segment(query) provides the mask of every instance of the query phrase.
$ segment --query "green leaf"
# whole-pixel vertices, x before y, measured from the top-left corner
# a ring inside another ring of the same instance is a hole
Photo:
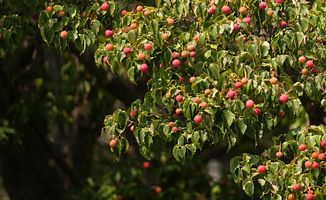
[[[230,127],[232,124],[235,118],[235,115],[229,110],[224,110],[223,112],[223,116],[227,123],[228,128],[230,128]]]
[[[252,197],[254,193],[254,185],[252,181],[250,180],[244,183],[246,184],[243,185],[243,189],[248,196]]]
[[[238,126],[241,133],[244,134],[246,132],[247,126],[244,122],[245,121],[241,118],[239,118],[237,122],[237,126]]]
[[[264,41],[261,46],[261,55],[264,57],[268,55],[269,53],[270,48],[270,44],[266,41]]]

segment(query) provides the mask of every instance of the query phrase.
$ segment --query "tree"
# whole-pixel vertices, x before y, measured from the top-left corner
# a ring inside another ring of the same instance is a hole
[[[41,37],[49,46],[53,46],[62,53],[69,51],[83,55],[93,53],[96,65],[121,77],[127,76],[134,84],[147,82],[147,89],[144,96],[132,102],[128,109],[116,109],[112,114],[105,117],[101,135],[107,139],[107,144],[115,154],[118,160],[124,157],[123,153],[137,146],[141,155],[146,159],[153,160],[154,166],[171,162],[170,155],[177,161],[186,165],[200,152],[204,152],[213,145],[226,145],[229,153],[235,145],[240,146],[245,141],[252,140],[256,146],[273,138],[273,142],[263,146],[266,150],[261,157],[247,153],[233,158],[230,163],[230,171],[235,182],[239,184],[248,196],[255,199],[321,199],[326,192],[325,177],[325,133],[326,91],[325,70],[326,48],[325,2],[321,0],[310,2],[301,0],[285,1],[281,0],[269,1],[248,0],[238,1],[166,0],[153,3],[134,3],[119,1],[77,1],[43,2],[39,4],[29,4],[37,11],[43,3],[47,6],[39,13],[37,22]],[[136,195],[139,199],[148,197],[166,199],[178,195],[176,191],[156,185],[152,189],[158,194],[153,196],[149,191],[136,192],[134,182],[139,182],[144,172],[130,167],[124,174],[133,174],[131,179],[118,177],[124,185],[131,189],[127,191],[114,186],[114,181],[103,182],[103,187],[89,181],[90,187],[98,188],[99,193],[107,198],[122,198],[117,193],[128,199]],[[4,25],[2,54],[12,46],[11,41],[19,41],[23,34],[17,23],[13,24],[13,19],[26,26],[23,18],[13,15],[2,19]],[[210,190],[201,189],[207,181],[202,175],[195,179],[190,188],[198,186],[198,192],[189,191],[189,196],[179,196],[184,199],[203,198],[214,198],[214,183]],[[7,4],[13,6],[13,13],[23,11],[19,6],[27,3],[11,3]],[[169,163],[156,176],[161,178],[168,173]],[[180,169],[176,168],[181,180],[186,179]],[[172,180],[167,181],[161,180],[162,184],[168,185]],[[142,166],[147,169],[151,163],[147,163]],[[88,190],[84,194],[90,194]]]

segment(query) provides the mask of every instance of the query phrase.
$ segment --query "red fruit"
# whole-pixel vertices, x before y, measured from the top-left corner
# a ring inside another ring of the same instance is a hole
[[[313,152],[311,155],[311,156],[313,159],[317,159],[319,155],[319,153],[317,152]]]
[[[188,56],[188,52],[186,51],[182,51],[181,53],[181,57],[184,58],[186,58]]]
[[[193,102],[198,104],[201,103],[201,98],[199,97],[195,97],[194,99],[193,97]]]
[[[207,103],[206,102],[202,102],[202,104],[201,102],[199,106],[203,109],[205,109],[207,107]]]
[[[155,187],[155,192],[157,193],[161,193],[162,192],[162,188],[158,186]]]
[[[287,22],[285,21],[281,21],[280,20],[279,25],[281,28],[285,28],[287,26]]]
[[[171,56],[173,56],[171,57],[175,59],[179,57],[179,53],[177,52],[172,52]]]
[[[289,99],[288,95],[284,95],[286,94],[282,95],[279,97],[279,102],[282,104],[286,104],[288,101],[288,97]]]
[[[195,56],[196,58],[196,51],[192,51],[189,53],[190,57],[194,58]]]
[[[276,0],[274,1],[278,4],[282,4],[284,0]]]
[[[178,103],[181,103],[183,100],[183,96],[181,95],[177,95],[176,98],[175,98]]]
[[[299,148],[300,151],[305,151],[307,149],[306,145],[302,144],[300,144],[298,148]]]
[[[308,160],[309,161],[305,161],[304,166],[305,164],[305,168],[311,168],[312,166],[312,162]]]
[[[123,54],[124,52],[127,57],[131,52],[131,49],[129,47],[125,47],[123,50]]]
[[[306,66],[310,68],[313,68],[314,66],[313,60],[309,60],[306,62]]]
[[[63,40],[64,39],[68,38],[68,32],[66,31],[62,31],[60,32],[60,36]]]
[[[185,78],[183,77],[179,77],[179,82],[184,82]]]
[[[278,158],[282,158],[283,157],[283,153],[280,151],[276,153],[276,157]]]
[[[131,110],[130,113],[129,113],[131,118],[135,118],[136,114],[137,114],[137,110]]]
[[[109,145],[111,148],[115,148],[117,145],[117,140],[116,139],[112,139],[109,144]]]
[[[266,2],[260,2],[259,7],[259,8],[263,10],[266,9],[267,6]]]
[[[65,13],[62,9],[61,12],[60,10],[58,14],[60,17],[64,17]]]
[[[144,162],[143,163],[143,168],[146,169],[150,167],[150,162],[146,161]]]
[[[301,73],[304,75],[308,75],[309,73],[308,69],[304,68],[301,70]]]
[[[316,68],[312,68],[311,72],[314,73],[318,73],[318,69]]]
[[[108,60],[108,56],[105,56],[102,58],[102,62],[105,64],[107,64]]]
[[[148,73],[149,69],[148,65],[145,63],[143,64],[141,64],[140,67],[140,71],[144,73]]]
[[[323,160],[325,159],[325,153],[321,153],[318,155],[318,159],[322,161]]]
[[[237,92],[231,89],[227,92],[227,98],[232,99],[234,99],[237,93]]]
[[[126,10],[122,10],[121,13],[122,16],[124,16],[128,14],[128,11]]]
[[[326,147],[326,140],[322,140],[320,143],[320,146],[324,148]]]
[[[143,10],[143,6],[140,6],[140,5],[136,7],[136,11],[138,12],[142,12]]]
[[[238,89],[242,87],[242,85],[241,81],[239,81],[235,83],[234,86],[234,87]]]
[[[299,191],[300,189],[300,185],[298,184],[293,184],[292,186],[292,190],[295,191]]]
[[[191,78],[190,76],[189,82],[192,83],[196,80],[196,77],[192,76]]]
[[[137,27],[137,23],[131,23],[129,27],[132,29],[136,29]]]
[[[238,31],[240,28],[239,24],[235,23],[233,25],[233,29],[234,31]]]
[[[216,7],[214,6],[210,6],[212,7],[208,8],[208,14],[212,15],[213,14],[216,12]]]
[[[294,194],[289,194],[287,199],[290,200],[295,200],[295,198]]]
[[[49,13],[50,13],[54,10],[53,9],[51,6],[47,6],[46,8],[46,12]]]
[[[202,117],[201,115],[196,115],[193,120],[195,120],[193,121],[197,124],[200,124],[201,123],[203,118]]]
[[[138,55],[138,59],[141,60],[145,60],[146,56],[144,53],[139,53]]]
[[[172,66],[176,68],[180,67],[181,65],[181,61],[178,59],[174,59],[172,62]]]
[[[249,17],[245,17],[245,19],[244,17],[242,21],[249,25],[251,22],[251,18]]]
[[[151,45],[153,44],[148,43],[144,44],[144,50],[148,51],[152,50],[153,46]]]
[[[319,167],[319,163],[317,162],[313,162],[311,167],[313,168],[311,169],[318,169]]]
[[[298,62],[301,62],[299,63],[304,64],[306,61],[306,57],[305,56],[301,56],[298,58]]]
[[[171,26],[174,25],[174,19],[170,17],[169,16],[166,20],[167,25]]]
[[[254,110],[253,111],[256,116],[259,116],[261,113],[262,112],[260,108],[254,108]]]
[[[231,14],[230,13],[230,7],[226,5],[224,5],[223,7],[222,5],[221,12],[222,12],[227,15]]]
[[[253,108],[254,104],[254,101],[252,100],[248,100],[245,105],[246,105],[246,108],[249,109]]]
[[[105,46],[107,51],[111,51],[113,49],[113,45],[109,43],[110,44],[106,44],[106,46]]]
[[[106,2],[102,3],[102,5],[100,7],[101,10],[106,11],[108,10],[109,6],[110,5]]]
[[[113,33],[113,31],[108,29],[108,30],[105,31],[105,37],[108,38],[112,37]]]
[[[179,128],[178,128],[174,126],[173,128],[172,126],[172,132],[175,133],[179,131]]]
[[[194,51],[195,51],[195,46],[193,44],[189,44],[187,47],[187,49],[189,52]]]
[[[305,200],[314,200],[314,194],[313,193],[310,193],[306,194],[305,198],[307,199]]]
[[[175,114],[178,115],[180,115],[182,113],[182,109],[178,108],[175,110]]]
[[[257,169],[259,174],[264,174],[266,171],[266,167],[263,165],[259,165]]]

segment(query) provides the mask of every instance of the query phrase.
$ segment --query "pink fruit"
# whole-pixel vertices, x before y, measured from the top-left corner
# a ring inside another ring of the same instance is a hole
[[[306,160],[304,164],[305,168],[311,168],[312,166],[312,162],[308,160],[307,162]]]
[[[181,65],[181,63],[179,59],[174,59],[172,62],[172,66],[176,68],[180,67]]]
[[[281,21],[280,20],[279,25],[281,28],[285,28],[287,26],[287,22],[285,21]]]
[[[190,57],[194,58],[195,56],[196,58],[196,51],[192,51],[189,53]]]
[[[171,56],[173,56],[171,57],[175,59],[179,57],[179,53],[177,52],[172,52]]]
[[[319,163],[317,162],[313,162],[311,167],[313,168],[311,169],[318,169],[319,167]]]
[[[320,143],[320,145],[323,149],[324,148],[326,147],[326,140],[322,140]]]
[[[108,29],[105,31],[105,37],[108,38],[112,37],[113,33],[113,31]]]
[[[150,167],[150,162],[146,161],[144,162],[143,163],[143,168],[147,169],[148,168]]]
[[[148,51],[152,50],[153,46],[151,45],[153,44],[148,43],[144,44],[144,50]]]
[[[305,198],[307,199],[305,200],[314,200],[314,194],[313,193],[310,193],[306,194]]]
[[[179,128],[178,128],[174,126],[173,128],[172,126],[172,132],[175,133],[179,131]]]
[[[253,113],[257,116],[259,116],[261,113],[262,112],[260,108],[254,108]]]
[[[106,44],[106,46],[105,46],[107,51],[111,51],[113,49],[113,45],[109,43],[110,44]]]
[[[127,56],[131,53],[131,49],[129,47],[125,47],[123,50],[123,53]]]
[[[259,8],[263,10],[266,9],[267,6],[266,2],[260,2],[259,7]]]
[[[181,95],[177,95],[176,98],[175,98],[178,103],[181,103],[183,100],[183,96]]]
[[[304,64],[306,61],[306,57],[304,56],[300,56],[298,59],[298,61],[302,64]]]
[[[108,10],[109,6],[110,5],[106,2],[102,3],[102,5],[100,7],[101,10],[106,11]]]
[[[232,99],[234,99],[237,93],[235,93],[237,92],[231,89],[227,92],[227,98]]]
[[[254,104],[254,101],[252,100],[248,100],[245,105],[246,105],[246,108],[249,109],[253,108]]]
[[[234,86],[234,87],[238,89],[242,87],[242,85],[241,81],[239,81],[235,83]]]
[[[227,15],[231,14],[230,13],[230,7],[226,5],[224,5],[223,7],[222,5],[221,12],[222,12]]]
[[[239,24],[235,23],[233,25],[233,29],[234,31],[238,31],[240,28]]]
[[[199,97],[195,97],[194,99],[193,97],[193,102],[198,104],[201,103],[201,98]]]
[[[288,95],[284,94],[285,95],[281,95],[279,98],[279,102],[282,104],[286,104],[288,101],[288,97],[289,99]]]
[[[184,82],[185,78],[183,77],[179,77],[179,82]]]
[[[278,4],[282,4],[284,0],[276,0],[274,1]]]
[[[102,61],[105,65],[108,61],[108,56],[104,56],[102,59]]]
[[[300,185],[298,184],[293,184],[292,186],[292,190],[295,191],[299,191],[300,189]]]
[[[147,64],[145,63],[143,64],[141,64],[140,67],[140,71],[144,73],[148,73],[149,68]]]
[[[208,14],[212,15],[213,14],[216,12],[216,8],[217,7],[213,6],[209,8],[208,9]]]
[[[282,158],[283,157],[283,153],[280,151],[279,150],[276,154],[277,159],[278,158]]]
[[[306,66],[310,68],[313,68],[314,66],[313,60],[309,60],[306,62]]]
[[[189,82],[192,83],[196,80],[196,77],[192,76],[194,77],[190,77]]]
[[[249,25],[251,22],[251,18],[249,17],[245,17],[245,19],[244,17],[242,21]]]
[[[203,109],[205,109],[207,107],[207,103],[206,102],[202,102],[202,104],[201,102],[199,106]]]
[[[259,174],[263,174],[266,173],[266,167],[263,165],[259,165],[257,169],[257,170]]]
[[[201,115],[197,115],[194,117],[194,121],[196,124],[200,124],[201,123],[203,118],[202,117]]]
[[[124,16],[128,14],[128,11],[126,10],[122,10],[121,13],[122,16]]]
[[[190,44],[187,46],[187,50],[190,52],[195,51],[195,46],[193,44]]]
[[[306,145],[302,144],[300,144],[298,148],[299,148],[300,151],[305,151],[307,149]]]

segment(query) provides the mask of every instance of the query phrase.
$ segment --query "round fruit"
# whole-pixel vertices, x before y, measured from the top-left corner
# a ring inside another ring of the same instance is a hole
[[[290,200],[295,200],[295,198],[294,194],[289,194],[287,199]]]
[[[263,165],[259,165],[257,169],[259,174],[263,174],[266,173],[266,167]]]
[[[196,77],[192,76],[191,78],[190,76],[189,82],[192,83],[196,80]]]
[[[318,158],[318,159],[322,161],[323,160],[325,159],[325,153],[319,153]]]
[[[279,25],[281,28],[285,28],[287,26],[287,22],[285,21],[281,21],[280,20]]]
[[[184,58],[186,58],[188,56],[188,52],[186,51],[182,51],[181,53],[181,57]]]
[[[134,109],[129,112],[131,113],[129,113],[131,118],[135,118],[136,114],[137,114],[137,110]]]
[[[145,44],[144,45],[144,50],[149,51],[153,49],[153,47],[151,43],[147,43]]]
[[[279,150],[276,154],[277,159],[278,158],[282,158],[283,157],[283,153],[280,151]]]
[[[245,19],[244,17],[242,21],[249,25],[251,22],[251,18],[249,17],[245,17]]]
[[[247,13],[247,8],[244,6],[243,6],[239,8],[239,13],[244,15],[245,14]]]
[[[170,127],[174,127],[175,125],[175,123],[173,122],[168,122],[168,126]]]
[[[173,56],[171,57],[175,59],[179,57],[179,53],[177,52],[172,52],[171,56]]]
[[[207,103],[206,102],[202,102],[202,104],[201,102],[199,106],[203,109],[205,109],[207,107]]]
[[[110,44],[106,44],[106,46],[105,46],[107,51],[111,51],[113,49],[113,45],[109,43]]]
[[[192,58],[196,57],[196,52],[195,51],[191,51],[189,54],[191,58],[192,56]]]
[[[62,39],[66,39],[68,36],[68,32],[66,31],[62,31],[60,32],[60,36]]]
[[[100,7],[101,10],[103,11],[107,11],[109,7],[109,4],[106,2],[102,3],[102,5]]]
[[[109,144],[109,145],[111,148],[115,148],[117,145],[117,140],[116,139],[112,139]]]
[[[181,63],[179,59],[174,59],[172,62],[172,66],[176,68],[180,67],[181,65]]]
[[[233,25],[233,29],[234,31],[238,31],[240,28],[239,24],[238,23],[234,23]]]
[[[175,110],[175,114],[178,115],[180,115],[182,113],[182,109],[178,108]]]
[[[262,112],[260,108],[254,108],[254,110],[253,111],[256,116],[259,116],[261,113]]]
[[[193,102],[198,104],[201,103],[201,98],[199,97],[195,97],[194,99],[193,97]]]
[[[141,6],[137,6],[136,9],[137,12],[142,12],[143,11],[143,7]]]
[[[193,44],[189,44],[187,47],[187,49],[189,52],[194,51],[195,51],[195,46]]]
[[[122,16],[126,16],[128,13],[128,11],[126,10],[122,10],[121,13]]]
[[[143,163],[143,168],[146,169],[150,167],[150,162],[146,161],[144,162]]]
[[[145,10],[144,12],[144,16],[147,16],[151,14],[151,12],[149,10]]]
[[[279,102],[282,104],[286,104],[288,101],[288,97],[289,99],[288,95],[284,94],[285,95],[281,95],[279,98]]]
[[[132,29],[136,29],[137,27],[137,23],[131,23],[129,27]]]
[[[195,120],[193,121],[197,124],[200,124],[201,123],[203,118],[202,117],[201,115],[196,115],[193,120]]]
[[[317,159],[319,155],[319,152],[313,152],[311,155],[311,156],[313,159]]]
[[[254,101],[252,100],[248,100],[245,105],[247,109],[249,109],[253,108],[254,104]]]
[[[238,89],[242,87],[242,85],[241,81],[239,81],[235,83],[234,86],[234,87]]]
[[[304,68],[301,70],[301,73],[304,75],[308,75],[309,73],[308,69]]]
[[[179,77],[179,82],[184,82],[185,78],[183,77]]]
[[[313,193],[310,193],[306,194],[305,198],[307,199],[305,200],[314,200],[314,194]]]
[[[320,146],[324,148],[326,147],[326,140],[322,140],[320,143]]]
[[[307,149],[306,145],[302,144],[299,145],[299,150],[301,151],[305,151]]]
[[[231,14],[230,13],[230,7],[226,5],[224,5],[223,7],[222,5],[221,12],[222,12],[227,15]]]
[[[242,85],[246,85],[248,82],[248,78],[245,77],[241,79],[241,81]]]
[[[140,67],[140,71],[143,73],[148,73],[149,69],[148,65],[145,63],[143,64],[141,64]]]
[[[312,162],[308,160],[309,161],[305,161],[304,166],[305,164],[305,168],[311,168],[312,166]]]
[[[273,10],[271,9],[270,8],[267,12],[268,17],[269,16],[273,16]]]
[[[300,189],[300,185],[298,184],[293,184],[292,186],[292,190],[295,191],[299,191]]]
[[[278,83],[278,79],[276,77],[272,77],[270,80],[270,83],[274,85]]]
[[[276,0],[274,1],[278,4],[282,4],[284,0]]]
[[[102,58],[102,62],[105,64],[107,64],[108,60],[108,56],[105,56]]]
[[[177,133],[179,130],[179,128],[178,128],[174,126],[173,128],[172,126],[172,131],[173,133]]]
[[[227,92],[227,98],[232,99],[234,99],[237,93],[235,93],[237,92],[231,89]]]
[[[178,103],[181,103],[183,100],[183,96],[181,95],[177,95],[176,98],[175,98]]]
[[[298,62],[302,64],[304,64],[306,61],[306,57],[305,56],[301,56],[298,58]]]
[[[216,12],[216,7],[214,6],[210,6],[212,7],[208,8],[208,14],[212,15],[213,14]]]
[[[62,9],[61,12],[60,10],[58,14],[60,17],[64,17],[65,13]]]
[[[108,30],[105,31],[105,37],[108,38],[112,37],[113,33],[113,31],[108,29]]]
[[[155,187],[155,192],[157,193],[161,193],[162,192],[162,188],[158,186]]]
[[[161,38],[164,40],[168,40],[169,38],[169,34],[167,33],[162,33]]]
[[[174,19],[170,17],[169,16],[166,20],[167,25],[171,26],[174,25]]]
[[[310,68],[313,68],[314,66],[313,60],[309,60],[306,62],[306,66]]]
[[[141,53],[138,54],[138,59],[141,60],[145,60],[146,59],[146,55],[145,54],[141,52]]]
[[[319,167],[319,163],[317,162],[313,162],[311,167],[313,168],[311,169],[318,169]]]
[[[263,10],[266,9],[267,6],[266,2],[260,2],[259,7],[259,8]]]
[[[46,12],[49,13],[50,13],[54,10],[53,9],[51,6],[47,6],[46,8]]]
[[[123,50],[123,53],[127,56],[131,53],[131,49],[129,47],[125,47]]]

